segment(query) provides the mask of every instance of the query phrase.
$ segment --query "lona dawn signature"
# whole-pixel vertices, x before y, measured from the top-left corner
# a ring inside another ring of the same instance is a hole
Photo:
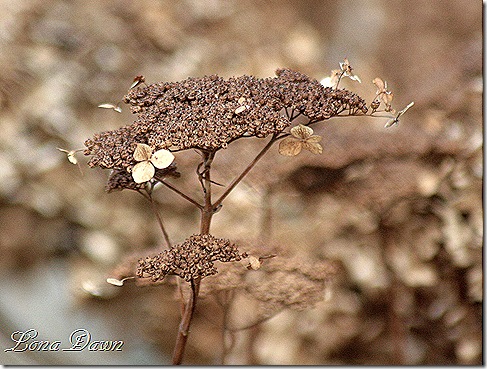
[[[6,352],[44,351],[81,351],[85,350],[90,351],[121,351],[125,341],[119,340],[93,340],[89,331],[83,328],[76,329],[70,334],[67,344],[59,340],[54,341],[40,340],[36,340],[39,334],[37,330],[32,328],[25,331],[16,331],[11,334],[11,338],[13,342],[13,346],[4,350]]]

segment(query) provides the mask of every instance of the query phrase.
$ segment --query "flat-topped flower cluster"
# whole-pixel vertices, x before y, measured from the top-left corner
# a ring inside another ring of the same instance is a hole
[[[187,281],[203,278],[207,276],[216,274],[217,270],[214,264],[216,261],[227,262],[238,261],[247,256],[246,254],[240,254],[236,246],[227,239],[217,238],[208,234],[196,234],[191,236],[182,243],[174,246],[154,256],[148,256],[144,259],[139,260],[136,276],[139,278],[149,278],[153,283],[162,280],[168,275],[177,275]]]
[[[347,90],[325,87],[316,80],[298,72],[287,69],[278,69],[275,77],[261,79],[246,75],[227,79],[214,75],[197,78],[191,78],[178,82],[164,82],[147,85],[141,84],[131,89],[124,98],[124,102],[131,105],[131,111],[137,115],[137,119],[131,124],[112,131],[102,132],[85,141],[86,148],[83,154],[91,156],[88,164],[92,167],[131,170],[137,163],[134,154],[138,144],[147,144],[154,153],[164,148],[173,152],[193,148],[210,151],[215,151],[242,137],[256,137],[260,138],[279,133],[291,125],[289,114],[306,116],[310,121],[319,121],[331,118],[345,111],[351,114],[365,114],[367,110],[365,101],[357,95]]]

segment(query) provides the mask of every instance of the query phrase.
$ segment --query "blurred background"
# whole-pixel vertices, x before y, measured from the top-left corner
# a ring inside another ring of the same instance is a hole
[[[330,300],[304,311],[285,310],[250,332],[242,331],[227,361],[234,364],[393,364],[424,365],[481,364],[483,279],[482,150],[482,3],[468,0],[352,0],[342,1],[312,0],[237,0],[123,1],[1,0],[0,31],[0,364],[82,365],[105,364],[169,364],[179,319],[179,307],[171,286],[136,288],[132,283],[120,288],[108,285],[104,280],[126,254],[162,245],[163,239],[153,215],[142,197],[130,191],[104,193],[108,172],[89,168],[80,152],[78,165],[71,165],[57,148],[79,149],[94,133],[130,124],[135,118],[123,104],[121,114],[96,107],[102,103],[119,103],[136,75],[144,75],[148,83],[171,81],[210,74],[272,76],[277,68],[290,67],[321,81],[347,57],[363,84],[344,79],[340,85],[358,93],[370,103],[376,90],[371,81],[380,76],[394,93],[393,108],[400,110],[412,101],[416,102],[397,126],[384,130],[385,119],[339,118],[316,125],[315,132],[323,137],[324,154],[317,156],[304,152],[295,158],[282,157],[272,149],[228,198],[214,220],[211,232],[218,237],[252,240],[260,237],[314,260],[332,259],[340,266]],[[95,340],[125,340],[123,352],[3,352],[13,345],[10,334],[31,328],[39,330],[39,340],[61,341],[68,347],[69,335],[77,328],[86,328]],[[208,318],[214,306],[202,304],[196,314],[185,363],[216,364],[221,347],[219,326]],[[180,242],[198,230],[198,214],[180,198],[162,188],[155,195],[163,205],[162,216],[173,243]],[[228,184],[265,142],[257,139],[233,144],[216,159],[214,180]],[[178,163],[182,177],[170,181],[198,197],[194,166],[199,157],[189,151]]]

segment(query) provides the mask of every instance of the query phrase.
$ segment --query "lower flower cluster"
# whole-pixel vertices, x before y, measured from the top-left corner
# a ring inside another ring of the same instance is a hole
[[[238,261],[248,256],[244,253],[240,254],[235,244],[233,244],[227,239],[217,238],[211,235],[194,234],[187,239],[182,243],[174,246],[154,256],[148,256],[144,259],[139,259],[136,275],[139,278],[149,278],[154,282],[162,280],[168,275],[177,275],[188,281],[216,274],[218,272],[214,264],[215,261],[226,262]]]

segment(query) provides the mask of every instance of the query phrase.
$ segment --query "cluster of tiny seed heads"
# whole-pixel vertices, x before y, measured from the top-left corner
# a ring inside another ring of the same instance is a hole
[[[320,121],[325,120],[344,112],[354,115],[361,114],[366,114],[368,110],[366,103],[361,97],[345,89],[334,89],[330,87],[325,87],[316,80],[312,79],[298,72],[287,69],[280,69],[276,71],[278,78],[274,79],[279,83],[279,87],[284,98],[286,108],[290,108],[296,112],[300,113],[312,121]]]
[[[164,279],[168,275],[177,275],[187,281],[216,274],[217,270],[214,264],[215,261],[226,262],[238,261],[247,256],[246,254],[240,254],[236,246],[227,239],[217,238],[211,235],[195,234],[185,240],[182,244],[178,244],[154,256],[149,256],[144,259],[139,259],[136,276],[140,278],[149,278],[154,282]]]
[[[217,150],[225,147],[234,140],[246,136],[251,136],[261,138],[281,132],[292,123],[284,113],[284,109],[303,115],[314,121],[318,121],[328,119],[345,111],[350,114],[367,113],[367,108],[363,99],[347,90],[326,88],[317,81],[303,74],[287,69],[280,69],[276,71],[277,77],[261,79],[250,76],[233,77],[226,80],[216,75],[188,79],[178,82],[163,82],[149,85],[141,84],[130,90],[122,101],[131,105],[131,111],[139,115],[134,123],[116,130],[103,132],[85,141],[85,155],[91,155],[88,165],[111,169],[130,169],[135,163],[133,155],[137,143],[149,145],[153,150],[166,149],[175,151],[193,148],[208,150]]]

